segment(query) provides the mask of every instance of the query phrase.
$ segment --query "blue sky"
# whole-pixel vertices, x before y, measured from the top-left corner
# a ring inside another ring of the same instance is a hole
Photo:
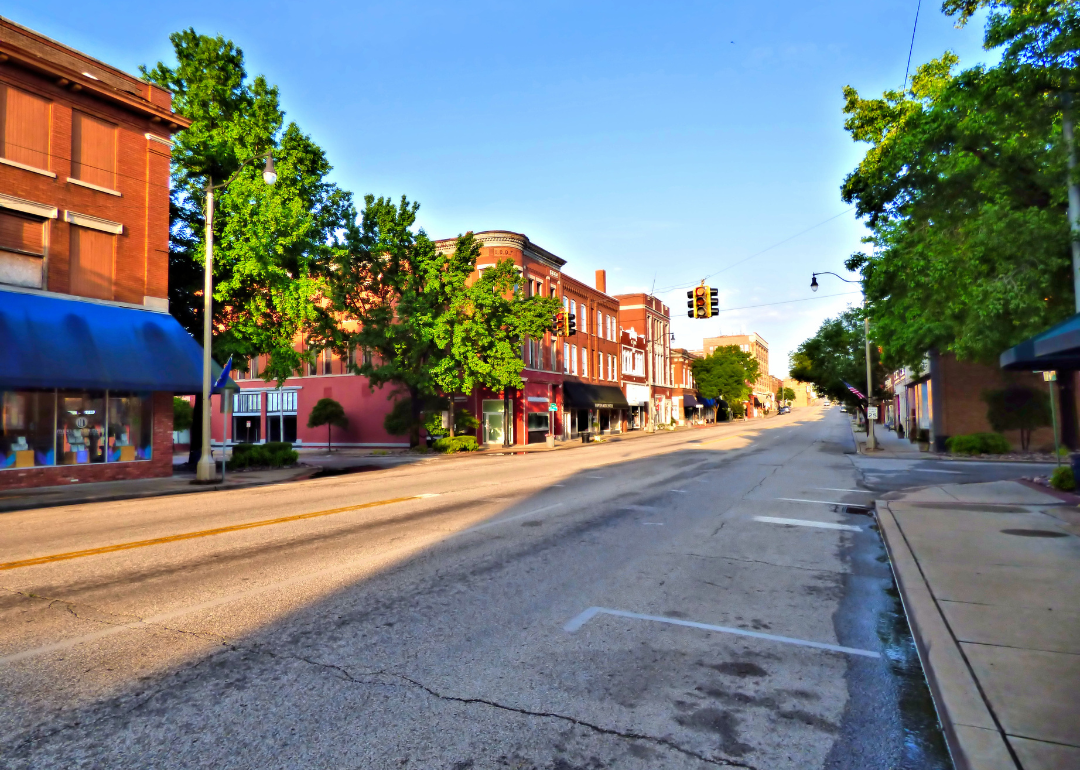
[[[248,69],[279,85],[286,113],[327,150],[337,183],[360,198],[367,192],[419,200],[422,226],[435,238],[488,229],[517,230],[567,260],[567,272],[591,283],[595,269],[606,268],[610,293],[655,289],[671,306],[677,346],[700,347],[702,336],[755,331],[769,341],[771,373],[785,376],[789,351],[858,296],[818,297],[858,289],[825,276],[817,296],[808,290],[812,270],[843,272],[845,256],[860,248],[861,224],[848,212],[778,246],[769,248],[844,211],[838,187],[862,154],[842,129],[842,87],[850,84],[868,96],[902,84],[917,0],[841,0],[823,3],[458,2],[188,2],[176,4],[89,0],[64,8],[37,0],[6,0],[4,16],[128,71],[172,57],[167,34],[184,27],[231,38],[246,52]],[[923,4],[911,67],[953,49],[966,67],[988,58],[981,48],[981,20],[959,31],[932,0]],[[816,297],[810,301],[725,312],[717,319],[696,322],[685,317],[685,286],[765,249],[769,250],[715,276],[723,309]]]

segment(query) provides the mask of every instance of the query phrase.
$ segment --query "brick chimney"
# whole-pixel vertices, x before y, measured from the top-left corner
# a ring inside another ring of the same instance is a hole
[[[596,270],[595,277],[595,281],[596,289],[602,293],[606,293],[606,270]]]

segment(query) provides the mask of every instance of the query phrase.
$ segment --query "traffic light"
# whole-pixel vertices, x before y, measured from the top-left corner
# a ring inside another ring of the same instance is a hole
[[[572,336],[576,334],[576,316],[572,313],[564,313],[565,319],[565,336]]]
[[[702,284],[691,291],[687,291],[688,301],[688,317],[695,318],[709,318],[719,313],[718,298],[718,290]]]
[[[564,330],[564,311],[560,310],[555,313],[553,317],[551,331],[554,336],[563,336]]]

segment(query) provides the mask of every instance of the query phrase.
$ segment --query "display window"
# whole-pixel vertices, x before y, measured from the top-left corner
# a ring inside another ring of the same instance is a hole
[[[0,469],[55,465],[55,456],[53,435],[56,394],[52,391],[0,391]]]
[[[108,404],[108,462],[121,462],[152,459],[152,396],[148,393],[134,395],[114,394],[110,392]]]
[[[152,394],[97,391],[42,390],[38,391],[0,391],[0,470],[57,465],[65,466],[150,460],[152,456],[153,419]]]
[[[57,456],[61,465],[81,465],[91,463],[104,463],[106,459],[105,443],[105,392],[80,392],[60,391],[59,396],[59,413],[57,419]]]

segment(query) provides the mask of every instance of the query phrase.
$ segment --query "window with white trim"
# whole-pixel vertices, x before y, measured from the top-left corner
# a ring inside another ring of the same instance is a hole
[[[563,352],[564,360],[564,373],[570,373],[570,343],[564,343],[564,348]]]

